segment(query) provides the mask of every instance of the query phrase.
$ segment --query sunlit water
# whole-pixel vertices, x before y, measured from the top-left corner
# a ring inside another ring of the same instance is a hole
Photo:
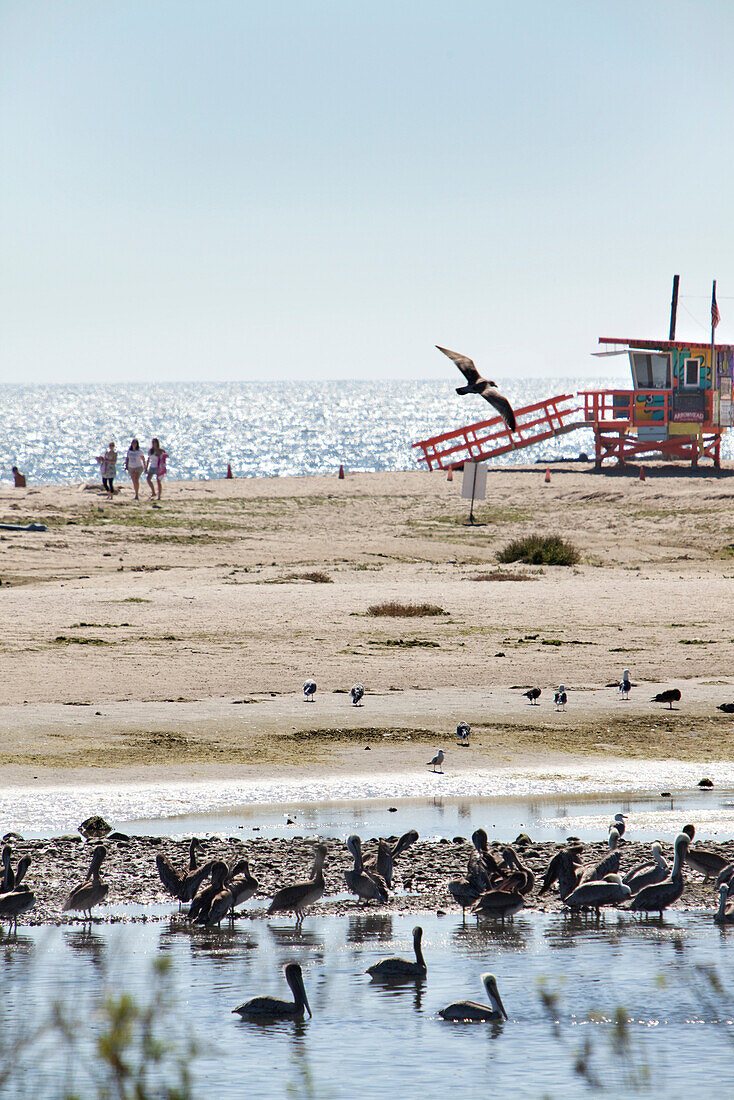
[[[414,917],[356,913],[347,917],[307,917],[300,933],[289,920],[242,920],[235,932],[186,932],[174,924],[96,925],[90,933],[77,928],[21,930],[15,940],[5,941],[0,956],[0,1055],[46,1020],[53,1000],[64,999],[81,1050],[71,1059],[49,1030],[17,1051],[14,1076],[0,1085],[0,1095],[56,1099],[66,1085],[91,1096],[86,1056],[100,1027],[98,1008],[105,993],[129,991],[142,1004],[151,994],[151,962],[163,954],[172,964],[165,980],[170,1011],[160,1014],[160,1033],[173,1043],[195,1034],[200,1053],[193,1064],[195,1096],[223,1098],[248,1096],[377,1097],[460,1096],[581,1097],[589,1094],[587,1080],[573,1069],[588,1039],[587,1071],[617,1097],[639,1094],[649,1082],[649,1095],[671,1098],[729,1093],[734,1084],[734,992],[730,963],[733,932],[722,932],[702,913],[673,913],[661,924],[635,921],[629,914],[608,913],[601,923],[540,914],[518,915],[511,924],[478,929],[455,916],[422,915],[428,980],[393,988],[376,986],[363,971],[386,953],[407,953]],[[230,1010],[253,994],[288,995],[279,967],[291,960],[301,963],[314,1018],[265,1026],[240,1021]],[[486,969],[495,973],[510,1020],[499,1025],[455,1025],[440,1020],[437,1010],[454,999],[485,999],[479,976]],[[724,984],[717,993],[700,967],[714,968]],[[613,1021],[619,1009],[627,1024],[624,1044]],[[544,1008],[541,988],[558,1000]]]
[[[445,431],[489,418],[493,411],[482,399],[457,397],[453,386],[460,381],[449,376],[446,381],[419,382],[187,383],[159,385],[7,385],[0,387],[0,473],[6,481],[15,464],[34,482],[79,482],[99,475],[95,458],[111,438],[116,441],[120,455],[117,477],[123,477],[122,465],[129,440],[135,434],[146,447],[152,436],[158,436],[169,455],[169,477],[180,479],[223,477],[229,462],[238,477],[321,473],[343,464],[353,470],[390,470],[414,468],[420,464],[412,443]],[[555,395],[614,385],[628,386],[624,373],[612,379],[573,378],[508,380],[502,387],[516,408]],[[522,461],[533,462],[592,451],[592,432],[581,430],[521,451]],[[498,464],[514,464],[518,455],[510,453],[497,459]]]

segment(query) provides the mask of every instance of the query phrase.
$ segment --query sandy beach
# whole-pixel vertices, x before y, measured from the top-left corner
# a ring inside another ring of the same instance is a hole
[[[588,757],[729,761],[732,754],[734,724],[715,705],[734,698],[734,533],[731,470],[690,476],[652,467],[645,482],[570,464],[553,467],[550,485],[541,466],[489,472],[487,499],[476,507],[477,526],[469,526],[458,474],[418,472],[169,483],[161,506],[134,502],[126,484],[112,503],[85,486],[52,486],[0,492],[2,523],[45,523],[46,532],[1,531],[0,548],[4,633],[0,646],[0,758],[4,785],[265,776],[415,770],[439,743],[453,750],[455,725],[462,719],[472,724],[471,748],[451,753],[453,769],[549,762]],[[511,538],[536,531],[563,534],[578,546],[582,560],[574,567],[497,566],[496,554]],[[428,617],[374,617],[367,609],[386,601],[435,604],[443,613]],[[674,711],[649,702],[655,690],[680,686],[683,699]],[[635,686],[626,704],[610,686],[628,666]],[[566,712],[554,711],[551,690],[562,681],[570,694]],[[353,708],[346,692],[358,680],[367,688],[363,707]],[[307,675],[319,683],[314,703],[305,703],[300,685]],[[534,684],[544,688],[540,706],[530,707],[521,692]]]

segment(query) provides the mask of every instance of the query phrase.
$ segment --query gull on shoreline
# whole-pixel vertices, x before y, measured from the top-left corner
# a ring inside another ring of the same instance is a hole
[[[432,766],[435,773],[437,765],[442,774],[442,765],[444,758],[444,753],[442,749],[439,749],[436,755],[432,759],[431,761],[427,762],[426,766]]]

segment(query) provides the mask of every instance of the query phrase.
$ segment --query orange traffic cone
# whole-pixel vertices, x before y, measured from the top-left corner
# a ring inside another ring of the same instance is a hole
[[[545,483],[551,483],[551,479],[550,470],[548,466],[546,469],[545,476]]]
[[[344,479],[345,476],[344,471],[343,465],[339,465],[341,466],[339,468],[338,479]]]
[[[232,469],[231,464],[228,463],[226,477],[228,479],[232,479],[233,477]]]
[[[453,467],[449,467],[448,472],[447,479],[448,483],[453,481]]]
[[[640,467],[639,480],[645,482],[646,481],[646,477],[643,466]]]

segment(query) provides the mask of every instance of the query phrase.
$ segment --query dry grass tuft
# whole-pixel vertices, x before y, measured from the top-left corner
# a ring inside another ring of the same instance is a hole
[[[504,581],[526,581],[537,580],[535,575],[517,572],[495,570],[490,572],[474,574],[469,578],[473,581],[495,581],[499,582]]]
[[[322,571],[310,571],[312,572],[295,573],[287,575],[286,580],[300,580],[315,583],[333,583],[332,579],[329,575]]]
[[[389,601],[379,604],[371,605],[366,612],[371,616],[406,617],[434,617],[449,614],[439,606],[427,603],[419,604],[402,603],[397,601]]]

